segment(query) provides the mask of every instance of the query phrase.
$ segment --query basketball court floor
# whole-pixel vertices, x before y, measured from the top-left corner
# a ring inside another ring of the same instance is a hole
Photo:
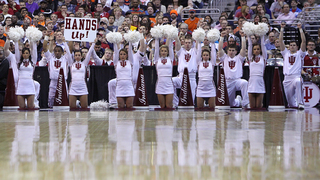
[[[302,179],[315,180],[320,179],[320,145],[319,141],[320,123],[319,109],[294,110],[290,109],[266,111],[247,111],[239,109],[231,110],[217,110],[213,112],[188,110],[168,111],[61,111],[8,111],[0,112],[0,179],[7,180],[23,179],[38,180],[77,180],[112,179],[116,180],[125,179],[167,180],[180,179],[187,180],[195,179],[266,180],[289,180]]]

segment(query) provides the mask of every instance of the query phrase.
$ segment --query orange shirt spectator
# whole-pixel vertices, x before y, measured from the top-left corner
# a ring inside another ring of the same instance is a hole
[[[188,30],[192,31],[193,32],[196,28],[197,30],[197,25],[199,20],[201,20],[197,17],[195,17],[195,11],[196,10],[193,9],[189,10],[189,17],[185,22],[187,25],[188,23]]]

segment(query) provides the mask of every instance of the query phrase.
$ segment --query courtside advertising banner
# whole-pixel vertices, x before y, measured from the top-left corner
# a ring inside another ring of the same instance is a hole
[[[64,28],[65,26],[64,32],[64,36],[66,41],[74,41],[93,42],[95,40],[98,27],[98,20],[94,18],[82,18],[70,17],[66,17],[65,19],[65,23]]]

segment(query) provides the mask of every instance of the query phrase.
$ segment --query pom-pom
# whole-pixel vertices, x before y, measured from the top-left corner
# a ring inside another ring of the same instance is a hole
[[[255,27],[254,23],[251,22],[247,22],[243,24],[243,28],[242,28],[244,32],[244,34],[248,35],[246,36],[251,36],[251,35],[255,34]]]
[[[199,29],[194,30],[192,34],[192,38],[197,41],[199,42],[203,42],[205,38],[206,32],[201,28],[197,28]]]
[[[10,28],[8,33],[6,33],[10,36],[8,37],[14,41],[17,41],[23,38],[24,37],[24,33],[25,33],[22,27],[21,27],[15,26],[17,27],[12,27]]]
[[[29,26],[26,31],[26,37],[31,41],[29,42],[34,42],[38,41],[42,38],[43,34],[42,33],[38,28],[31,26]]]
[[[104,111],[108,109],[109,107],[109,103],[107,101],[103,100],[100,100],[96,102],[92,102],[90,105],[90,109],[93,110],[100,110]]]
[[[129,42],[133,43],[137,42],[141,39],[141,35],[140,35],[139,31],[129,31],[129,32],[124,34],[124,39]]]
[[[158,25],[156,26],[152,28],[151,28],[150,32],[152,36],[152,37],[157,38],[162,38],[163,36],[163,32],[162,28],[163,26]]]
[[[220,31],[217,29],[212,29],[207,32],[207,37],[210,42],[214,42],[218,40],[219,40],[220,36]]]
[[[265,23],[260,23],[257,25],[255,25],[255,35],[260,36],[266,35],[269,31],[269,28],[267,24]]]
[[[165,37],[172,39],[176,38],[177,36],[178,38],[178,32],[179,34],[178,28],[175,27],[171,25],[164,25],[162,28],[163,33]]]
[[[109,32],[106,36],[107,41],[114,44],[117,44],[121,42],[123,37],[122,38],[122,34],[119,32]]]

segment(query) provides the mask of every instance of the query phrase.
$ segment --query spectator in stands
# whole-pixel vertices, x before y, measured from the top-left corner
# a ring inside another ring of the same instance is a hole
[[[298,3],[298,1],[296,0],[292,0],[291,3],[291,7],[290,12],[291,12],[295,14],[295,17],[299,16],[298,15],[302,10],[297,7]]]
[[[261,20],[261,22],[269,24],[269,19],[266,17],[262,17]]]
[[[99,13],[100,14],[100,18],[104,17],[108,18],[109,17],[109,13],[104,11],[103,9],[103,5],[101,3],[97,3],[96,7],[96,11],[93,13]]]
[[[266,10],[264,4],[258,4],[256,7],[255,12],[254,10],[255,14],[256,15],[260,15],[262,17],[268,17],[266,18],[270,19],[270,15],[266,13]],[[251,16],[254,17],[256,16]]]
[[[210,27],[210,28],[214,28],[214,23],[212,17],[210,15],[206,15],[204,19],[207,23],[207,25],[211,26]]]
[[[221,23],[221,27],[220,32],[225,31],[228,24],[229,24],[227,20],[223,20]]]
[[[39,9],[35,10],[33,14],[34,15],[39,15],[39,13],[42,13],[46,16],[50,16],[53,12],[52,10],[48,8],[47,3],[47,1],[42,1],[41,0]]]
[[[147,10],[145,11],[145,15],[152,16],[152,17],[156,16],[156,12],[155,14],[156,10],[156,9],[153,3],[151,2],[150,1],[147,5]]]
[[[242,6],[241,11],[236,14],[234,19],[234,23],[236,24],[238,23],[238,19],[241,17],[243,17],[247,19],[251,19],[251,17],[250,12],[249,14],[250,8],[247,6]]]
[[[265,11],[265,13],[269,15],[270,18],[271,16],[271,12],[269,8],[269,4],[265,2],[267,1],[264,0],[257,0],[257,3],[253,4],[250,8],[252,9],[250,10],[256,11],[257,9],[257,7],[260,3]],[[271,2],[270,0],[269,2]],[[254,13],[256,13],[255,11]]]
[[[169,17],[164,16],[162,19],[164,25],[165,24],[170,24],[170,22]]]
[[[114,26],[119,26],[117,27],[121,26],[121,25],[123,22],[125,18],[124,17],[123,15],[122,17],[122,10],[118,7],[119,8],[115,8],[114,11],[115,19]]]
[[[319,4],[315,3],[315,0],[308,0],[308,1],[310,5],[310,7],[317,7],[318,5]]]
[[[260,21],[261,23],[262,17],[260,15],[256,14],[254,15],[252,16],[254,16],[253,19],[253,23],[257,25]]]
[[[186,24],[188,24],[188,31],[189,29],[192,33],[196,28],[197,30],[197,26],[199,19],[199,18],[195,16],[196,13],[194,9],[190,9],[192,10],[189,10],[189,18],[186,20],[185,21]]]
[[[170,14],[171,10],[175,9],[173,7],[173,3],[169,3],[166,9],[166,13],[162,14],[165,16],[170,17]]]
[[[18,19],[17,15],[12,15],[11,19],[12,23],[12,26],[17,26],[15,25],[19,26],[22,24],[18,23]]]
[[[5,21],[6,17],[10,17],[13,15],[8,13],[9,9],[8,5],[6,4],[3,5],[3,10],[2,14],[4,15],[4,19]],[[12,11],[12,13],[13,13],[13,12]]]
[[[188,31],[188,24],[184,23],[181,23],[179,30],[180,31],[179,35],[182,36],[187,36],[185,35],[190,34],[191,36],[192,32],[190,31]]]
[[[240,0],[240,5],[239,7],[238,5],[236,10],[234,10],[234,16],[235,16],[240,12],[242,11],[242,7],[245,6],[249,7],[249,12],[250,16],[254,14],[254,11],[251,10],[249,5],[247,4],[247,0]],[[222,16],[222,13],[221,14]],[[228,18],[228,15],[227,16]]]
[[[319,66],[320,61],[319,63],[318,53],[315,51],[316,45],[315,41],[311,39],[312,40],[308,40],[307,45],[307,53],[305,57],[304,58],[304,66]],[[307,73],[309,77],[312,77],[316,75],[319,75],[319,68],[304,68],[303,71],[303,73]]]
[[[113,14],[114,16],[114,12],[115,8],[119,7],[119,3],[117,2],[112,2],[111,10],[108,11],[109,15]],[[122,16],[125,16],[125,13],[127,12],[123,11],[120,7]]]
[[[55,15],[56,13],[58,20],[57,18],[57,22],[65,21],[63,20],[65,19],[63,18],[68,17],[67,10],[67,6],[66,5],[62,5],[60,8],[60,11],[54,12]]]
[[[164,13],[166,13],[166,6],[162,5],[161,4],[161,0],[152,0],[152,1],[154,4],[156,8],[156,11],[160,11]]]
[[[171,22],[175,20],[177,22],[175,23],[179,23],[178,24],[182,22],[181,16],[178,14],[176,10],[171,10],[170,15],[170,20]]]
[[[4,45],[6,41],[6,36],[4,36],[4,28],[1,24],[0,27],[0,47],[4,47]]]
[[[176,10],[179,15],[181,15],[181,12],[183,8],[183,6],[181,5],[179,0],[173,0],[173,9]]]
[[[129,10],[129,6],[128,6],[124,4],[124,0],[118,0],[115,2],[117,2],[122,11],[127,12]]]
[[[240,45],[240,38],[236,36],[234,36],[233,31],[233,27],[232,26],[228,24],[225,29],[225,30],[227,34],[227,35],[224,40],[224,42],[227,42],[230,36],[231,37],[232,35],[232,37],[235,41],[236,43]]]
[[[294,18],[295,20],[295,15],[294,13],[290,11],[290,8],[288,4],[284,4],[282,8],[282,12],[284,13],[280,13],[280,14],[277,18],[277,20],[281,20],[279,21],[275,21],[275,23],[279,23],[280,25],[281,21],[286,21],[286,24],[292,24],[293,20]]]
[[[27,0],[26,5],[26,7],[30,13],[32,13],[36,10],[40,8],[39,7],[37,3],[35,2],[33,1],[35,0]]]
[[[9,9],[12,9],[13,13],[12,15],[19,11],[20,10],[20,6],[13,0],[8,0],[8,3]]]
[[[282,8],[284,4],[285,4],[287,3],[283,1],[285,0],[279,0],[274,2],[273,2],[270,9],[271,11],[271,15],[272,19],[276,19],[280,14],[282,12]]]
[[[94,47],[94,49],[96,53],[99,57],[100,58],[102,58],[104,54],[104,50],[101,46],[101,41],[97,41]]]
[[[144,10],[139,8],[140,3],[141,4],[140,0],[131,0],[131,9],[126,12],[130,12],[132,14],[138,14],[140,16],[145,14]]]
[[[68,14],[72,13],[76,13],[75,12],[76,5],[72,4],[71,5],[71,0],[65,0],[64,3],[65,6],[66,4],[67,8],[67,12]]]
[[[221,30],[222,27],[221,24],[222,21],[227,20],[227,17],[222,15],[219,17],[219,24],[218,24],[213,28],[220,30]]]
[[[240,30],[242,29],[243,25],[244,21],[245,23],[245,18],[244,17],[240,17],[238,20],[238,26],[233,30],[233,34],[235,34]]]
[[[273,32],[270,32],[268,36],[268,40],[266,40],[266,46],[267,50],[269,50],[276,49],[275,44],[275,40],[276,38]]]

